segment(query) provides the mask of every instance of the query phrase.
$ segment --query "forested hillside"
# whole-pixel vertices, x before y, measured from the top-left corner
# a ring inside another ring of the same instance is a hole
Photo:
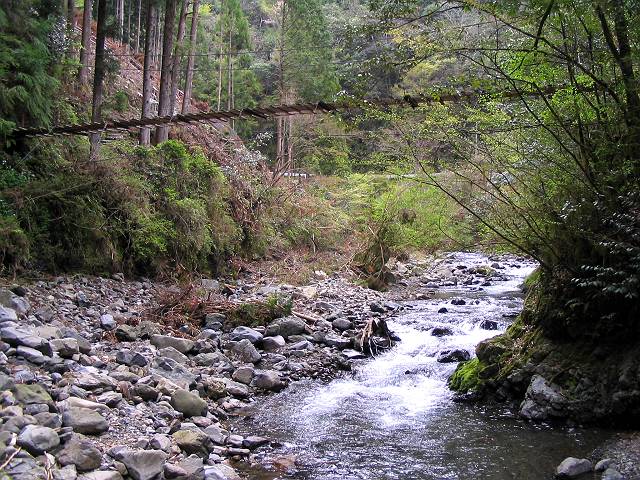
[[[0,0],[0,281],[0,384],[0,475],[9,464],[17,480],[34,466],[52,479],[95,471],[82,480],[201,478],[372,478],[384,471],[387,478],[545,478],[552,464],[559,479],[595,473],[604,479],[637,478],[637,436],[592,429],[563,430],[565,425],[636,429],[640,422],[640,105],[640,6],[633,0],[526,0],[522,1],[340,0]],[[100,431],[91,469],[65,458],[83,430],[67,411],[78,408],[110,413],[114,431]],[[131,455],[113,449],[117,439],[132,444],[131,431],[145,429],[142,413],[127,427],[128,408],[146,412],[153,440],[139,439]],[[140,457],[154,465],[149,474],[136,463]],[[503,447],[522,445],[513,458]],[[484,403],[482,412],[461,403]],[[71,463],[72,475],[58,474]],[[262,397],[283,390],[273,401]]]

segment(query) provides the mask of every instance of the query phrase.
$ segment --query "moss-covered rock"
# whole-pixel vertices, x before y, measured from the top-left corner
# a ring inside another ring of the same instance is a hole
[[[467,393],[477,391],[483,382],[479,377],[479,372],[483,370],[485,366],[477,357],[466,362],[460,363],[451,377],[449,378],[448,385],[450,389],[458,393]]]

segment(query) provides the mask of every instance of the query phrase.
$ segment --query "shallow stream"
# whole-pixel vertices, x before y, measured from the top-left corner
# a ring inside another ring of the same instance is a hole
[[[389,326],[402,340],[391,351],[359,365],[353,374],[326,384],[309,381],[294,384],[280,394],[272,396],[260,403],[247,427],[281,443],[282,447],[266,454],[266,458],[291,455],[296,456],[296,469],[276,477],[284,479],[434,479],[537,480],[551,478],[557,464],[568,456],[586,456],[610,435],[606,432],[594,429],[574,429],[528,424],[506,410],[454,403],[445,382],[457,364],[436,362],[438,351],[455,348],[466,349],[473,354],[475,345],[482,340],[501,333],[523,307],[519,286],[535,265],[519,262],[501,262],[502,280],[481,287],[477,285],[439,287],[431,300],[405,302],[405,310],[388,322]],[[458,253],[447,258],[447,265],[471,267],[493,263],[482,255]],[[433,327],[449,327],[454,334],[438,337],[432,335]],[[480,325],[487,320],[497,322],[498,330],[485,330]],[[451,299],[464,299],[465,305],[452,305]],[[443,306],[447,313],[437,313]]]

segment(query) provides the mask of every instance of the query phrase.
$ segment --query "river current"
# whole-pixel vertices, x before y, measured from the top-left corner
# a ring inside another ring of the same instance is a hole
[[[267,453],[265,460],[285,455],[296,458],[296,468],[275,478],[321,480],[394,479],[439,480],[445,479],[534,480],[552,478],[555,466],[568,456],[586,456],[609,435],[601,430],[535,425],[523,421],[506,409],[455,403],[446,383],[457,364],[436,362],[437,354],[443,350],[458,348],[473,352],[478,342],[503,332],[522,308],[523,297],[519,287],[526,276],[536,267],[532,263],[509,261],[500,262],[502,279],[481,287],[477,285],[439,287],[431,299],[403,302],[405,309],[389,322],[389,327],[402,339],[393,349],[375,358],[359,364],[351,375],[326,383],[307,381],[299,382],[260,403],[250,422],[250,431],[263,433],[283,446]],[[445,264],[473,267],[493,263],[481,254],[457,253],[449,256]],[[437,337],[432,335],[433,327],[447,327],[453,331],[452,335]],[[487,330],[481,327],[484,321],[496,321],[498,330]],[[452,305],[451,299],[464,299],[464,305]],[[438,313],[444,307],[447,313]]]

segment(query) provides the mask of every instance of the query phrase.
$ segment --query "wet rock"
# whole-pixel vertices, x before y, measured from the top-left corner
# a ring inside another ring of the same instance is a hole
[[[556,469],[556,478],[562,479],[575,478],[585,473],[592,471],[592,465],[590,461],[586,459],[580,459],[572,457],[568,457],[560,463]]]
[[[234,469],[226,465],[222,464],[217,464],[217,465],[205,467],[204,471],[205,475],[205,480],[241,480],[241,478]]]
[[[65,444],[63,449],[56,454],[57,461],[62,465],[74,465],[79,472],[84,472],[96,469],[100,467],[102,460],[102,454],[90,440],[80,435],[74,434]]]
[[[251,328],[244,326],[239,326],[232,331],[229,338],[233,341],[249,340],[253,345],[260,343],[263,339],[263,335],[255,330]]]
[[[602,480],[625,480],[625,477],[618,471],[613,468],[607,468],[603,473],[601,479]]]
[[[441,307],[438,311],[438,313],[442,314],[444,313],[448,313],[448,309],[445,307]]]
[[[597,462],[594,468],[594,471],[598,472],[602,472],[613,465],[614,462],[613,459],[607,458],[601,460]]]
[[[51,428],[33,425],[28,425],[19,433],[17,440],[17,444],[25,449],[30,453],[34,455],[39,455],[56,447],[60,444],[60,439],[56,431]]]
[[[173,439],[180,448],[182,450],[188,454],[194,454],[204,458],[208,458],[208,451],[206,446],[210,438],[202,431],[194,429],[186,429],[184,430],[179,430],[172,435]]]
[[[266,390],[277,391],[281,390],[285,386],[280,377],[280,375],[277,371],[271,370],[265,370],[263,371],[256,371],[255,375],[251,383],[252,386]]]
[[[250,341],[245,339],[238,342],[232,347],[232,350],[236,355],[241,362],[246,363],[255,363],[259,362],[262,358],[261,354],[257,351],[255,347]]]
[[[457,306],[467,305],[466,304],[467,302],[463,299],[457,298],[455,298],[451,300],[451,304]]]
[[[279,335],[275,336],[263,337],[262,348],[267,352],[274,352],[279,350],[283,348],[286,344],[285,340],[282,336]]]
[[[150,340],[152,345],[159,349],[169,347],[173,347],[181,353],[186,354],[190,352],[194,347],[196,343],[191,340],[182,338],[163,335],[155,334],[157,335],[152,335]]]
[[[437,337],[448,336],[453,335],[453,331],[451,328],[447,327],[434,327],[431,332],[431,335]]]
[[[208,437],[214,444],[221,445],[225,444],[226,440],[228,436],[228,432],[216,425],[212,425],[205,428],[204,432]]]
[[[133,450],[125,449],[120,451],[116,454],[116,458],[126,466],[129,476],[135,480],[155,480],[159,479],[163,471],[163,466],[168,456],[163,452],[158,450]]]
[[[470,354],[467,350],[459,349],[452,350],[444,350],[439,353],[437,358],[437,362],[442,363],[449,363],[466,361],[470,359]]]
[[[347,359],[351,360],[362,359],[366,358],[366,355],[365,355],[361,352],[354,350],[350,349],[346,349],[341,352]]]
[[[480,324],[480,328],[486,330],[497,330],[498,328],[498,323],[492,320],[490,320],[484,319]]]
[[[525,398],[520,407],[520,414],[523,418],[531,420],[545,420],[551,417],[560,417],[564,416],[567,403],[567,400],[561,392],[559,387],[549,383],[541,375],[534,375],[526,392]]]
[[[63,425],[72,428],[74,432],[89,435],[98,435],[108,430],[109,428],[107,421],[100,413],[91,409],[83,408],[70,408],[63,413],[62,420]]]
[[[178,389],[171,395],[171,405],[178,411],[182,413],[187,417],[198,416],[205,414],[207,409],[207,403],[198,395],[183,389]]]
[[[243,446],[250,449],[254,449],[266,444],[269,443],[269,439],[263,437],[257,436],[249,436],[244,438],[242,442]]]
[[[145,367],[148,363],[145,357],[139,353],[131,350],[124,349],[120,350],[116,353],[115,359],[117,363],[129,366]]]

